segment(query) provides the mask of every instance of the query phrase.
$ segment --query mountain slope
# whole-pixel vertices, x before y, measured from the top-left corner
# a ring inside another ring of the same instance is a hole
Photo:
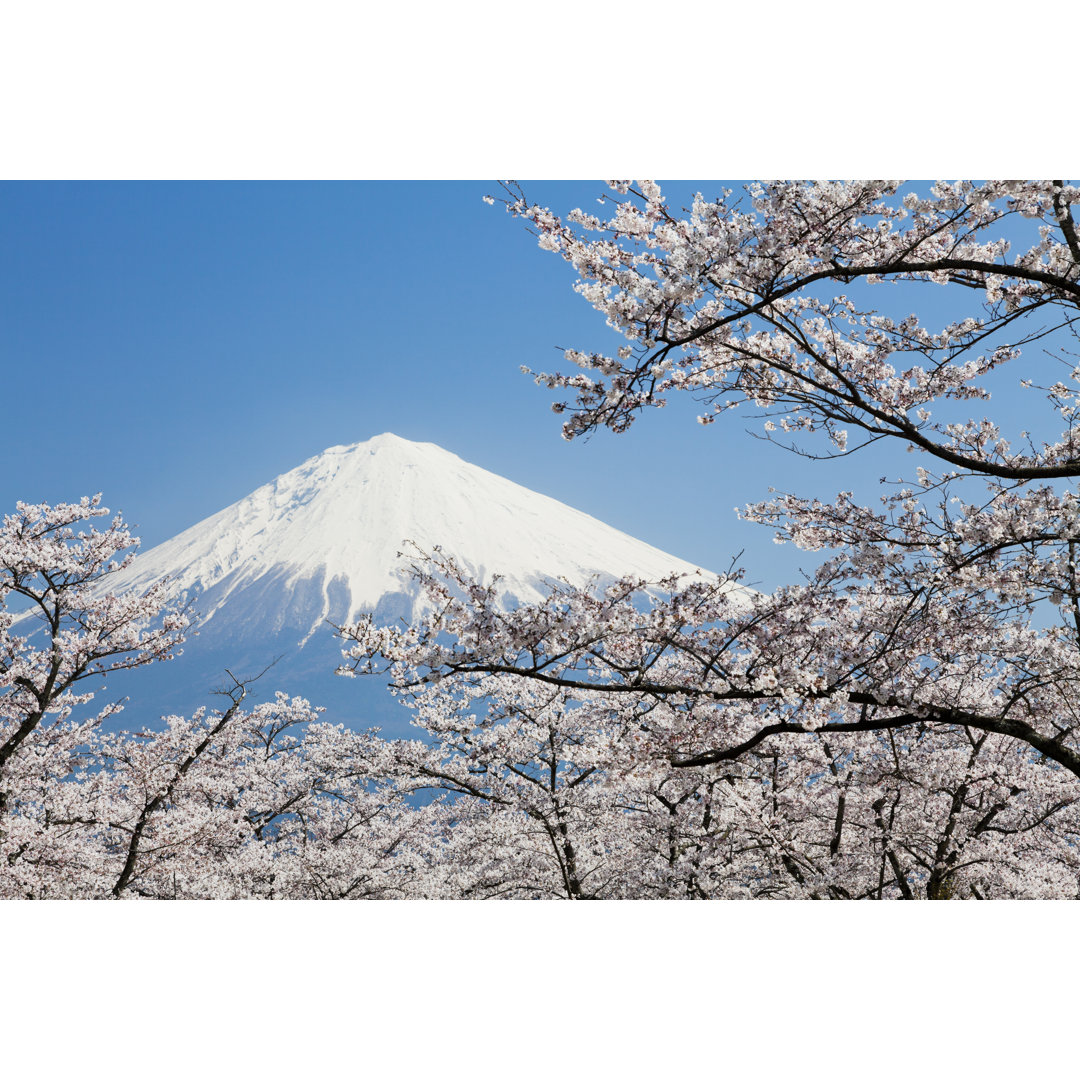
[[[427,550],[439,545],[486,584],[498,573],[503,603],[539,601],[545,581],[560,577],[584,585],[594,574],[607,579],[629,574],[655,580],[669,575],[705,572],[560,503],[475,466],[430,443],[414,443],[386,433],[353,446],[332,447],[173,538],[139,555],[127,569],[109,580],[109,590],[139,589],[166,576],[175,581],[180,597],[193,603],[196,620],[181,658],[126,675],[122,690],[132,698],[122,725],[154,724],[164,712],[187,712],[208,701],[208,690],[225,682],[225,668],[241,676],[253,675],[278,658],[271,672],[257,684],[256,697],[268,697],[279,688],[331,707],[328,718],[363,727],[375,721],[403,735],[408,718],[373,680],[334,679],[342,648],[329,623],[340,625],[369,610],[381,621],[413,618],[424,610],[415,585],[404,572],[409,562],[398,555],[408,540]]]
[[[358,444],[330,448],[237,502],[143,554],[111,585],[134,589],[166,576],[172,577],[185,595],[196,596],[200,625],[257,617],[262,629],[295,630],[301,642],[329,620],[341,623],[364,611],[377,611],[389,618],[414,614],[415,587],[401,573],[409,561],[398,556],[407,540],[427,550],[438,544],[483,581],[502,574],[500,588],[507,601],[538,601],[543,581],[560,576],[581,584],[594,573],[611,577],[632,574],[655,578],[672,573],[696,573],[698,568],[641,542],[578,511],[471,464],[430,443],[413,443],[387,433]]]

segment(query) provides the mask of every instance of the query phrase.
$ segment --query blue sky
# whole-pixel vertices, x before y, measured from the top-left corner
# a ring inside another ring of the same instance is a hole
[[[745,434],[741,415],[704,428],[692,419],[702,409],[686,399],[643,417],[627,434],[563,442],[548,392],[519,371],[564,367],[558,346],[612,350],[620,341],[572,287],[574,275],[561,259],[540,250],[521,223],[481,199],[499,191],[495,182],[366,182],[0,183],[0,343],[4,359],[6,468],[0,474],[0,506],[7,512],[17,500],[55,502],[102,490],[107,505],[137,526],[145,548],[166,539],[331,445],[358,442],[384,431],[439,444],[472,462],[567,503],[682,558],[720,570],[742,549],[749,582],[769,588],[795,579],[810,556],[773,544],[768,530],[737,521],[732,508],[766,496],[769,485],[824,497],[851,486],[872,496],[873,481],[908,464],[894,452],[861,454],[841,463],[808,463]],[[526,195],[559,211],[590,205],[607,189],[601,182],[525,182]],[[697,188],[713,196],[720,182],[664,185],[674,204]]]
[[[564,443],[548,392],[519,371],[521,364],[540,370],[563,366],[557,347],[612,348],[615,338],[595,312],[572,291],[573,273],[497,206],[482,203],[495,182],[385,182],[7,183],[0,185],[0,336],[4,357],[7,467],[0,478],[0,503],[64,500],[99,491],[134,524],[147,547],[167,538],[331,445],[360,441],[383,431],[437,443],[471,461],[592,514],[680,557],[720,569],[743,547],[752,579],[777,584],[799,561],[795,553],[775,548],[766,531],[739,523],[731,510],[806,466],[742,434],[741,424],[698,426],[690,401],[651,414],[626,434]],[[603,183],[526,183],[527,195],[562,211],[595,202]]]

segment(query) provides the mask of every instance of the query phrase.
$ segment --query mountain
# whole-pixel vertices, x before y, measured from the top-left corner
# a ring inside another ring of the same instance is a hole
[[[278,655],[281,659],[259,685],[262,697],[279,688],[334,707],[329,718],[364,724],[357,715],[358,681],[333,678],[341,647],[328,623],[346,623],[362,612],[373,612],[380,621],[408,620],[422,613],[423,601],[405,571],[409,561],[399,555],[408,540],[428,551],[437,544],[485,583],[496,573],[503,604],[540,600],[544,582],[559,577],[581,585],[597,574],[606,579],[629,574],[650,578],[704,572],[568,506],[466,462],[440,447],[384,434],[360,443],[329,448],[230,506],[137,557],[129,568],[110,580],[110,589],[139,589],[165,576],[174,580],[181,598],[194,604],[197,631],[178,660],[129,674],[123,689],[132,697],[124,722],[152,722],[147,712],[188,711],[206,700],[207,689],[222,682],[224,667],[246,676],[261,670]],[[377,710],[385,720],[388,706],[380,699]]]

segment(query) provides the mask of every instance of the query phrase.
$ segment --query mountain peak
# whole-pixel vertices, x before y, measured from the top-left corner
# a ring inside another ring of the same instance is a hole
[[[169,575],[194,602],[201,626],[225,622],[248,637],[253,626],[306,639],[328,620],[341,624],[368,610],[388,619],[413,616],[417,596],[400,553],[408,540],[427,550],[437,545],[485,583],[498,573],[505,602],[540,600],[544,582],[561,577],[581,585],[595,574],[610,578],[631,574],[654,579],[673,573],[696,573],[698,568],[639,541],[561,503],[469,463],[432,443],[413,442],[388,432],[355,444],[331,447],[212,516],[137,557],[113,586],[138,587]]]

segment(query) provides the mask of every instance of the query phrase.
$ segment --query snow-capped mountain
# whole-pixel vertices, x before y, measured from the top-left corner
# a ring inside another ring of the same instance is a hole
[[[256,621],[258,631],[294,631],[299,644],[330,621],[339,624],[367,611],[394,618],[413,614],[417,588],[403,573],[409,561],[399,555],[408,540],[427,550],[438,544],[485,583],[497,572],[506,602],[540,600],[542,582],[558,577],[582,584],[594,574],[610,577],[632,574],[650,578],[699,572],[699,568],[639,541],[583,513],[473,465],[431,443],[416,443],[386,433],[361,443],[327,449],[243,499],[146,552],[109,585],[116,590],[143,587],[170,576],[184,595],[195,598],[200,627]]]
[[[344,683],[357,702],[357,682],[333,678],[341,647],[330,624],[342,625],[366,610],[385,622],[420,614],[418,590],[406,573],[410,558],[398,556],[409,540],[427,551],[438,545],[486,584],[497,573],[505,604],[539,600],[544,582],[560,577],[581,585],[597,574],[602,578],[635,575],[654,580],[668,575],[704,572],[568,506],[466,462],[440,447],[384,434],[360,443],[329,448],[226,508],[137,557],[129,568],[108,580],[111,591],[143,588],[164,577],[172,578],[182,599],[191,601],[197,618],[183,657],[130,675],[123,688],[141,712],[187,711],[206,701],[206,691],[222,682],[224,668],[250,675],[280,656],[262,692],[282,689],[324,704],[341,703]]]

